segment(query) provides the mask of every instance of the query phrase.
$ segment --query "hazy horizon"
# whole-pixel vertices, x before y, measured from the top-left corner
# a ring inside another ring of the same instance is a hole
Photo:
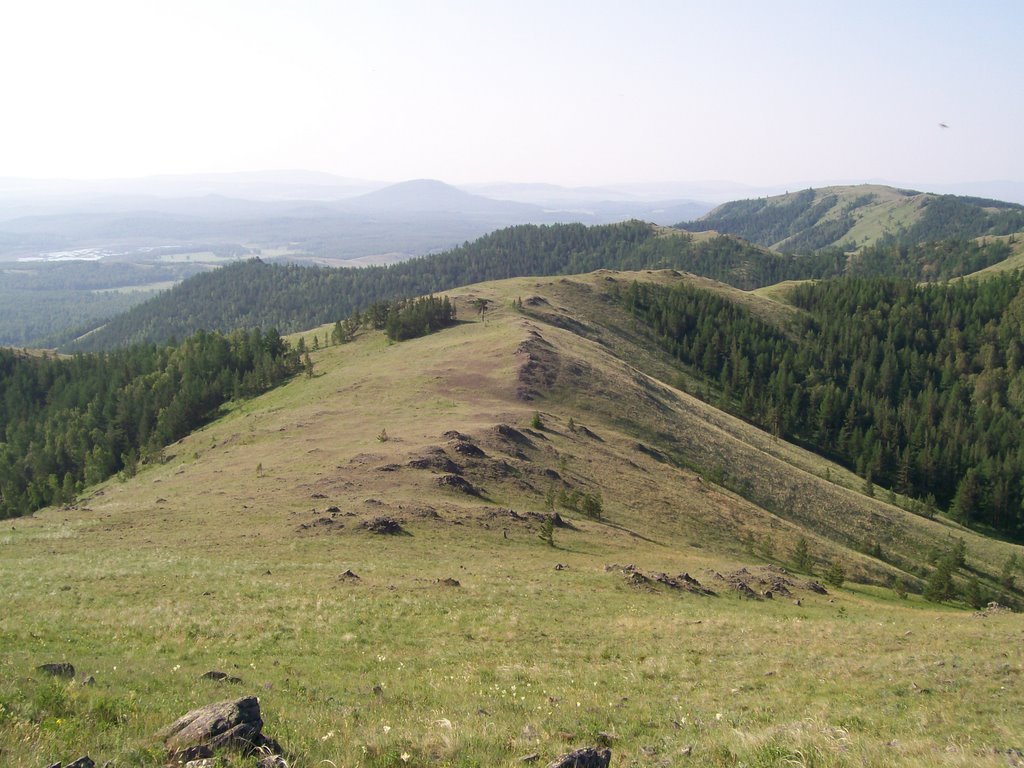
[[[0,61],[9,76],[5,93],[8,118],[0,127],[0,176],[36,179],[118,179],[291,168],[370,180],[440,179],[450,183],[549,183],[570,187],[720,180],[759,188],[814,180],[883,181],[935,186],[965,182],[1024,181],[1024,157],[1017,138],[1024,115],[1019,83],[1024,54],[1015,37],[1024,24],[1024,5],[1000,0],[971,5],[939,2],[867,3],[841,7],[808,2],[695,4],[652,0],[627,7],[607,2],[525,2],[514,7],[449,0],[427,6],[406,0],[379,4],[309,0],[288,5],[221,0],[150,6],[124,0],[100,0],[86,5],[61,0],[48,4],[20,4],[10,9]]]

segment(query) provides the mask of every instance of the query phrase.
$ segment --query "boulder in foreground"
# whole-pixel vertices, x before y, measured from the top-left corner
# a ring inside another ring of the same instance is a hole
[[[250,696],[207,705],[189,712],[164,730],[160,735],[171,754],[181,754],[194,747],[203,746],[211,749],[227,749],[236,750],[247,754],[262,748],[279,754],[281,747],[261,733],[263,725],[258,697]]]

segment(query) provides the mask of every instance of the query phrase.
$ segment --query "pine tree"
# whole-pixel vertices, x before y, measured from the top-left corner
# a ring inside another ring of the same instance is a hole
[[[812,574],[813,561],[809,551],[809,545],[807,539],[801,536],[796,543],[792,555],[792,559],[794,566],[797,570],[808,574]]]

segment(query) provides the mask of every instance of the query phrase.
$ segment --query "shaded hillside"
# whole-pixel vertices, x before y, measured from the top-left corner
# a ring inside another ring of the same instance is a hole
[[[753,287],[791,276],[795,263],[790,257],[778,256],[729,237],[691,237],[640,222],[592,227],[577,224],[544,226],[526,225],[500,230],[451,251],[390,266],[359,269],[336,269],[266,264],[256,260],[235,264],[191,279],[120,316],[67,347],[74,350],[96,350],[143,342],[182,338],[199,329],[222,330],[257,327],[288,332],[340,319],[377,301],[437,292],[476,282],[525,275],[552,275],[585,272],[600,268],[635,269],[668,267],[701,273],[745,287]],[[800,276],[805,276],[802,265],[796,265]]]
[[[925,193],[873,185],[806,189],[778,196],[726,203],[697,220],[678,225],[690,231],[712,230],[736,235],[754,243],[787,253],[809,252],[834,247],[850,250],[888,240],[904,245],[955,238],[963,240],[989,235],[1004,235],[1024,230],[1024,206],[992,200]]]

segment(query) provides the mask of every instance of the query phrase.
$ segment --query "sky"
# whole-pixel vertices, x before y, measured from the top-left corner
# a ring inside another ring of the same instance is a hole
[[[545,182],[569,186],[720,179],[755,185],[808,181],[945,183],[1003,179],[1024,181],[1024,1],[869,0],[855,2],[635,0],[410,1],[222,0],[39,0],[7,4],[0,17],[0,176],[43,178],[128,178],[152,175],[300,168],[380,182],[432,177],[450,182]]]

